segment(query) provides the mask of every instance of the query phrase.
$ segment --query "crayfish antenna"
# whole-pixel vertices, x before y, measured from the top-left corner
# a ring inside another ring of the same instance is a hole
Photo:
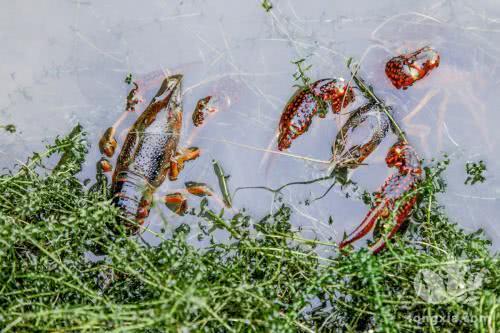
[[[273,158],[272,160],[272,154],[271,152],[273,147],[277,141],[279,136],[279,132],[277,131],[276,131],[274,136],[273,137],[270,141],[268,145],[265,149],[266,150],[259,164],[259,169],[265,168],[265,173],[266,177],[267,177],[271,167],[274,160]]]

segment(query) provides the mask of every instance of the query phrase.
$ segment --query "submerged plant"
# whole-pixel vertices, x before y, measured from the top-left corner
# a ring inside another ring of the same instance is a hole
[[[155,246],[147,245],[137,237],[130,237],[124,227],[117,222],[118,209],[113,206],[103,190],[89,191],[76,176],[85,160],[86,146],[83,132],[78,128],[65,138],[60,138],[43,153],[34,154],[26,163],[0,177],[0,329],[4,332],[67,332],[71,331],[106,332],[118,331],[147,332],[180,331],[269,331],[276,332],[353,331],[407,332],[420,331],[467,331],[496,332],[500,326],[500,268],[497,256],[489,253],[489,244],[479,232],[467,234],[449,221],[436,196],[446,189],[441,176],[448,162],[444,161],[425,168],[425,178],[417,190],[420,200],[406,234],[388,245],[386,250],[375,256],[364,250],[339,253],[335,244],[303,238],[290,222],[291,210],[285,206],[258,221],[242,213],[227,219],[209,209],[205,201],[197,212],[202,238],[209,237],[213,242],[201,251],[188,242],[190,225],[182,225],[168,238],[158,235],[161,241]],[[63,154],[59,167],[52,168],[48,156]],[[464,280],[471,289],[463,291],[451,283]],[[226,235],[230,241],[219,243],[213,234]],[[433,291],[444,291],[445,297],[431,297]]]

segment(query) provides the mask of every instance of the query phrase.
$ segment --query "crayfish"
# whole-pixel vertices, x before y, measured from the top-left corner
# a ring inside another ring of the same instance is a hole
[[[200,157],[200,149],[193,147],[183,149],[179,147],[179,140],[181,131],[183,115],[182,98],[182,75],[172,75],[164,79],[158,91],[148,105],[129,130],[117,160],[112,179],[111,195],[113,204],[121,210],[123,219],[126,225],[130,225],[131,220],[141,225],[149,214],[155,190],[160,187],[167,177],[172,181],[176,180],[185,163]],[[184,214],[187,208],[187,201],[183,193],[178,191],[164,196],[163,200],[168,208],[180,215]],[[100,151],[107,156],[112,157],[117,146],[114,136],[115,130],[112,126],[104,134],[99,143]],[[205,183],[185,182],[186,192],[199,196],[212,196],[212,190]],[[111,171],[111,166],[108,160],[102,158],[98,165],[98,170],[105,172]],[[138,85],[134,82],[133,92],[138,91]],[[127,111],[131,111],[130,105],[127,101]]]
[[[351,170],[358,167],[380,145],[390,128],[398,135],[399,141],[390,148],[386,158],[387,167],[396,167],[397,172],[387,179],[376,195],[375,203],[359,226],[339,244],[339,249],[344,248],[372,231],[384,230],[383,234],[368,248],[374,253],[378,253],[400,228],[410,214],[417,201],[417,197],[414,190],[421,179],[422,170],[418,156],[391,115],[391,110],[374,94],[373,89],[357,76],[357,69],[352,74],[352,79],[369,102],[353,111],[338,133],[332,146],[332,155],[331,162],[333,170],[332,175],[340,174],[340,170]],[[323,79],[315,82],[307,89],[301,89],[295,93],[285,107],[279,123],[278,149],[282,150],[290,147],[292,140],[307,131],[322,102],[330,103],[333,111],[337,113],[355,99],[352,88],[341,80]],[[433,69],[439,65],[440,59],[439,54],[431,48],[426,46],[412,53],[400,55],[389,60],[386,65],[386,75],[397,89],[406,89],[427,75]],[[359,139],[355,137],[362,125],[370,129],[370,136]],[[316,180],[322,180],[328,177],[323,177]],[[309,181],[302,184],[313,182]]]

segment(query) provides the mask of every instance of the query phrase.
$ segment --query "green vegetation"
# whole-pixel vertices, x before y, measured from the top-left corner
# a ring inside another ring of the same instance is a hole
[[[0,129],[4,129],[7,132],[11,133],[15,133],[16,131],[16,126],[13,124],[9,124],[5,125],[0,125]]]
[[[309,93],[312,89],[313,82],[311,78],[306,74],[312,67],[312,65],[306,65],[306,58],[302,58],[291,63],[296,65],[297,69],[293,76],[294,80],[299,83],[294,85],[299,90],[303,90]],[[316,101],[318,109],[317,112],[321,117],[325,117],[328,112],[328,106],[326,102],[321,98],[319,98],[316,94],[312,93],[312,95]]]
[[[467,162],[466,165],[466,172],[468,176],[465,182],[466,186],[468,184],[473,185],[478,182],[483,183],[486,179],[483,174],[486,170],[486,166],[484,162],[485,161],[480,160],[478,163],[472,162]]]
[[[273,8],[273,7],[272,3],[268,0],[263,0],[261,4],[265,11],[268,12]]]
[[[190,226],[184,225],[176,230],[172,238],[163,240],[155,247],[146,245],[115,222],[118,211],[111,204],[100,184],[89,192],[75,175],[80,171],[86,152],[84,137],[78,127],[66,138],[60,138],[43,153],[34,154],[24,165],[0,177],[0,329],[4,332],[69,332],[260,331],[285,332],[306,331],[372,331],[389,332],[420,331],[462,331],[497,332],[500,326],[500,268],[497,256],[489,253],[489,244],[479,233],[467,234],[450,222],[437,202],[436,195],[446,190],[441,175],[448,162],[436,163],[425,169],[425,179],[418,189],[420,202],[412,217],[408,231],[379,255],[374,256],[363,250],[349,250],[339,255],[335,244],[301,238],[289,222],[291,210],[284,206],[274,214],[256,222],[246,215],[239,214],[230,219],[224,219],[203,205],[197,212],[203,232],[200,236],[212,239],[211,245],[200,251],[185,242]],[[415,280],[429,271],[435,274],[448,273],[444,297],[431,298],[415,291]],[[212,237],[215,229],[224,229],[232,242],[220,244]],[[48,158],[56,153],[64,156],[56,168],[51,168]],[[318,248],[330,256],[317,256]]]
[[[218,179],[219,186],[221,193],[223,201],[226,207],[231,208],[232,206],[232,200],[229,191],[228,183],[227,182],[230,177],[230,175],[226,175],[225,171],[224,170],[218,161],[214,160],[212,160],[212,164],[214,169],[214,171]]]
[[[297,85],[296,86],[296,87],[301,88],[309,88],[312,83],[312,79],[311,78],[307,76],[306,72],[310,70],[312,67],[312,65],[305,65],[306,58],[302,58],[301,59],[294,61],[291,63],[297,66],[297,71],[293,75],[294,80],[296,81],[300,81],[301,84]]]
[[[129,85],[132,84],[133,80],[133,77],[131,73],[128,73],[125,78],[124,81],[125,83]]]

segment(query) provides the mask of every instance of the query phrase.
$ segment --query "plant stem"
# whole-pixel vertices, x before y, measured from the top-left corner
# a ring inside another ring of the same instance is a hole
[[[358,87],[367,98],[375,102],[383,111],[387,116],[391,122],[398,135],[399,139],[405,143],[409,143],[403,131],[392,115],[389,109],[385,104],[380,98],[376,96],[371,87],[366,85],[365,81],[359,77],[358,73],[359,69],[359,65],[356,64],[354,70],[351,69],[350,64],[352,59],[348,59],[348,67],[351,71],[352,78]]]

